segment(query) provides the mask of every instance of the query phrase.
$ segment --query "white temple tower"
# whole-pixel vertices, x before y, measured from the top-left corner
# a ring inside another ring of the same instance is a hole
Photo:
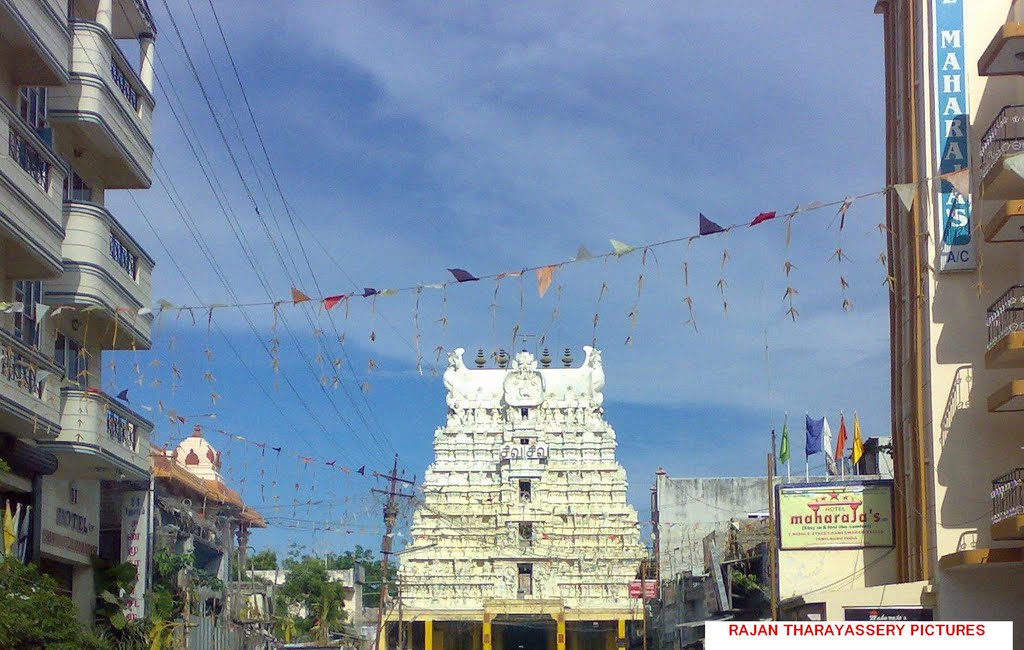
[[[628,503],[626,473],[615,459],[616,435],[602,415],[604,376],[600,352],[585,346],[585,360],[576,367],[568,348],[556,368],[546,350],[539,361],[525,350],[510,361],[503,351],[496,356],[497,367],[489,368],[481,350],[470,369],[463,363],[463,348],[452,353],[444,376],[449,410],[446,425],[435,430],[435,461],[426,471],[423,500],[416,507],[408,548],[402,553],[399,574],[405,638],[412,641],[412,647],[499,650],[520,648],[583,649],[625,647],[627,622],[641,617],[640,599],[630,598],[629,590],[645,554],[636,510]]]

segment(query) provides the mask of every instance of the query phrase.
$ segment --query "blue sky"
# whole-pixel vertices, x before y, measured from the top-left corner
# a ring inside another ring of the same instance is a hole
[[[158,173],[152,190],[109,195],[111,207],[158,261],[153,298],[195,305],[178,266],[205,304],[269,300],[287,298],[293,285],[314,296],[446,281],[448,266],[483,275],[567,260],[582,243],[594,254],[606,253],[611,238],[637,245],[695,234],[699,211],[724,225],[747,221],[758,213],[871,192],[885,184],[881,24],[868,5],[853,3],[516,3],[511,5],[324,3],[215,3],[292,218],[282,207],[207,3],[193,1],[201,33],[184,2],[170,6],[237,162],[237,172],[196,83],[162,2],[151,3],[159,28],[155,131]],[[212,327],[203,312],[160,315],[152,351],[138,354],[141,388],[130,355],[117,356],[117,375],[106,372],[108,390],[131,386],[133,405],[154,407],[158,443],[179,439],[200,421],[225,454],[225,475],[265,514],[332,524],[329,533],[276,527],[255,536],[253,546],[283,548],[292,540],[327,551],[378,543],[379,499],[368,491],[380,482],[326,467],[323,463],[385,470],[396,451],[408,476],[422,476],[431,459],[432,434],[445,418],[443,384],[430,371],[437,349],[510,347],[514,327],[555,350],[589,344],[596,329],[607,372],[606,417],[615,427],[633,501],[647,520],[648,488],[659,465],[674,475],[753,475],[762,473],[771,429],[790,411],[799,449],[802,414],[860,413],[867,435],[888,435],[888,301],[881,264],[883,201],[875,198],[855,201],[841,233],[834,208],[802,213],[793,222],[790,245],[781,219],[711,238],[560,268],[546,297],[538,298],[534,276],[462,285],[416,293],[353,303],[325,314],[316,302],[294,307],[215,310]],[[188,121],[211,166],[218,202],[169,107]],[[686,263],[698,328],[688,324],[682,263]],[[182,415],[216,415],[173,426],[157,403]],[[217,430],[284,448],[280,456],[229,437]],[[797,322],[787,318],[786,286],[796,287]],[[854,308],[844,313],[840,274]],[[228,217],[246,234],[242,250]],[[417,373],[417,334],[425,373]],[[836,266],[836,247],[848,258]]]

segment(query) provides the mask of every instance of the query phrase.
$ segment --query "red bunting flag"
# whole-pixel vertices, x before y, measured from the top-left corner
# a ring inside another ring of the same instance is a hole
[[[302,291],[292,286],[291,290],[291,294],[292,300],[294,304],[299,304],[310,301],[312,299]]]
[[[844,417],[841,413],[841,421],[838,436],[835,454],[835,459],[843,459],[845,452],[845,447],[848,439],[848,435]]]
[[[775,210],[770,212],[763,212],[758,214],[750,224],[751,227],[759,224],[765,221],[776,218],[776,214]]]
[[[324,298],[322,302],[326,310],[329,311],[350,296],[347,294],[338,294],[340,295],[329,296]]]

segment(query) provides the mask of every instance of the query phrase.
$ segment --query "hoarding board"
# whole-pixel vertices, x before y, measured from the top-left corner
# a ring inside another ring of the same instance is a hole
[[[894,545],[892,481],[862,481],[777,486],[777,501],[779,546],[781,550],[889,547]]]

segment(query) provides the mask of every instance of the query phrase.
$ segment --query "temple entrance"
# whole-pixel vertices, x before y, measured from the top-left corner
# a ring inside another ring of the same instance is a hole
[[[556,623],[549,615],[525,616],[504,615],[496,617],[492,623],[496,643],[494,650],[555,650]]]

